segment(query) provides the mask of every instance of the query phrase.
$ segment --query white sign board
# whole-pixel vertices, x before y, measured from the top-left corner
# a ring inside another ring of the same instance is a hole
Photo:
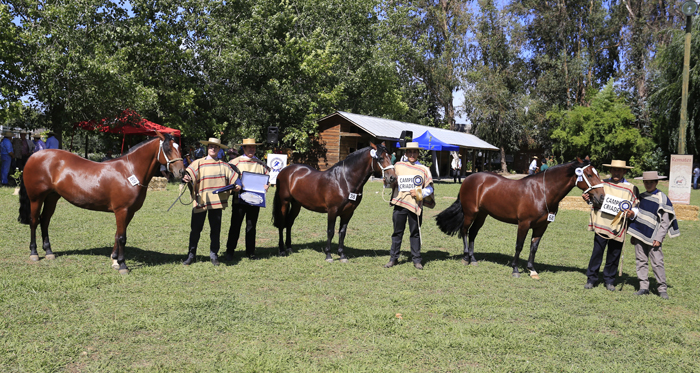
[[[692,173],[693,155],[671,155],[671,159],[669,181],[669,191],[668,196],[672,203],[684,204],[689,205],[690,201],[692,178]]]
[[[276,180],[277,176],[283,167],[284,168],[287,164],[287,154],[268,154],[267,159],[267,165],[271,168],[270,175],[270,184],[276,184]]]
[[[632,204],[628,201],[622,198],[615,197],[611,195],[606,194],[604,200],[600,209],[600,211],[611,215],[617,215],[620,210],[621,204],[625,210],[630,209]]]
[[[422,176],[418,175],[406,175],[404,176],[398,176],[398,181],[399,191],[401,192],[413,190],[418,187],[422,187],[424,181]]]

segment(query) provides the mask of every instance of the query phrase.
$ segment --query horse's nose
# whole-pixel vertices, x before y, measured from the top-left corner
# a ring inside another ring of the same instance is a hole
[[[396,180],[396,178],[394,176],[390,176],[389,179],[389,181],[392,185]]]

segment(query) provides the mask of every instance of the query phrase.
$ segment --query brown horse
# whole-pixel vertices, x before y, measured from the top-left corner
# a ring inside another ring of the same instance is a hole
[[[66,151],[55,149],[43,150],[32,155],[26,163],[20,188],[20,215],[18,219],[21,223],[31,225],[30,260],[35,261],[39,260],[36,242],[36,227],[40,222],[44,250],[48,259],[56,258],[51,249],[48,231],[49,224],[58,200],[62,197],[75,206],[96,211],[114,212],[117,226],[114,247],[111,256],[114,268],[123,274],[128,272],[124,257],[124,248],[127,240],[126,229],[134,215],[141,207],[146,197],[147,187],[157,167],[162,164],[167,166],[177,179],[182,177],[184,169],[180,151],[171,135],[156,132],[157,138],[135,146],[125,155],[115,159],[100,163],[91,161]]]
[[[477,173],[466,177],[460,189],[457,201],[435,217],[437,225],[445,233],[451,235],[458,233],[464,244],[464,264],[477,264],[474,254],[474,241],[488,214],[500,221],[518,225],[518,231],[514,258],[512,264],[514,277],[519,277],[518,264],[519,258],[528,230],[533,229],[532,238],[527,268],[533,278],[539,278],[534,268],[535,255],[541,238],[558,210],[559,202],[576,186],[589,193],[593,204],[599,207],[604,199],[603,184],[597,172],[587,159],[555,166],[537,174],[526,177],[520,180],[512,180],[490,173]]]
[[[358,150],[326,171],[320,172],[306,165],[297,164],[286,167],[278,174],[273,206],[273,225],[279,229],[279,252],[281,257],[291,252],[291,228],[302,207],[312,211],[328,214],[326,261],[332,262],[330,247],[334,232],[336,217],[340,217],[339,241],[338,252],[341,262],[348,262],[344,252],[344,241],[348,223],[362,199],[363,187],[371,175],[381,171],[385,187],[396,181],[396,176],[387,150],[384,144],[376,145],[370,142],[371,146]],[[283,240],[283,231],[287,228],[286,249]]]

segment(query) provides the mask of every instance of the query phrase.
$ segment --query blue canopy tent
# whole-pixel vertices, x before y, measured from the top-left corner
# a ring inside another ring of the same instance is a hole
[[[413,142],[418,142],[419,146],[424,149],[434,151],[459,151],[461,147],[454,145],[450,145],[439,139],[430,133],[430,131],[427,131],[417,138],[413,138]],[[433,151],[432,155],[434,164],[437,164],[436,154]],[[439,172],[439,168],[435,167],[438,179],[440,177]],[[396,146],[398,147],[400,146],[397,141]]]

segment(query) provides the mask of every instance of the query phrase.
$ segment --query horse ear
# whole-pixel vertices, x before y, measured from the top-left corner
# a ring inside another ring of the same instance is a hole
[[[590,161],[590,157],[587,155],[585,158],[586,161]]]
[[[370,146],[374,149],[376,150],[377,148],[377,146],[373,143],[370,141]]]
[[[583,163],[583,160],[579,157],[577,155],[576,159],[578,163]]]
[[[155,130],[156,136],[162,141],[166,140],[165,139],[165,136],[161,133],[159,131]]]

